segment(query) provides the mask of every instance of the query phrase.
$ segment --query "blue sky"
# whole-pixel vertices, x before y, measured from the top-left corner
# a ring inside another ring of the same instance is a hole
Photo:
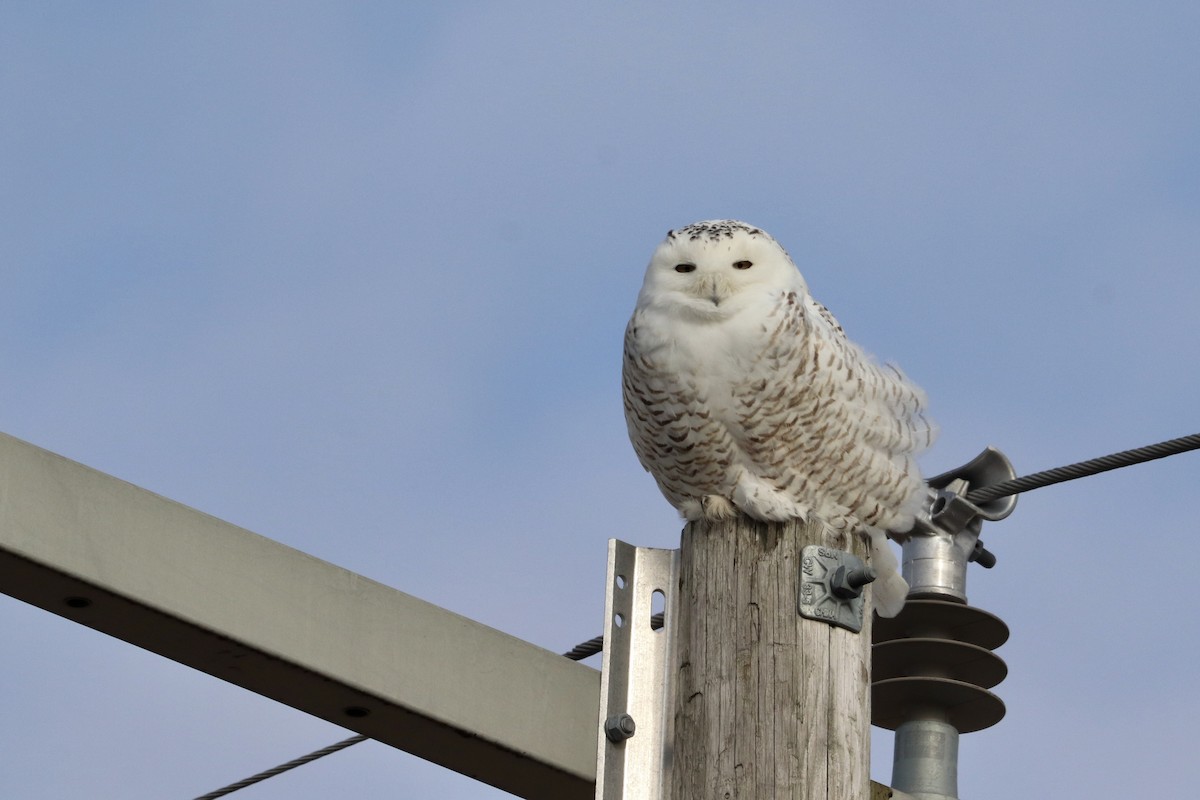
[[[923,461],[930,475],[961,464],[994,443],[1025,473],[1200,430],[1200,278],[1200,9],[1184,2],[611,4],[7,2],[0,18],[0,430],[557,651],[600,631],[607,538],[674,548],[680,525],[628,447],[619,400],[619,342],[651,251],[669,227],[725,216],[764,226],[790,251],[815,294],[867,350],[897,363],[927,390],[943,435]],[[984,530],[999,567],[970,575],[970,599],[1010,624],[1004,722],[963,739],[960,791],[974,800],[1045,796],[1182,796],[1192,784],[1199,628],[1193,614],[1196,458],[1193,454],[1028,494],[1010,519]],[[3,597],[6,689],[4,797],[191,797],[349,735],[338,728]],[[508,796],[372,742],[235,795],[249,799],[420,796],[467,800]],[[873,778],[890,779],[890,735],[877,735]]]

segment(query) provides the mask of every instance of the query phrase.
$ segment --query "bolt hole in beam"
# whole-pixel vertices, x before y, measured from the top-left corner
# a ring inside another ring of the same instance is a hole
[[[69,607],[75,609],[81,609],[86,608],[92,605],[92,600],[86,597],[80,596],[70,596],[65,598],[64,599],[64,603]]]

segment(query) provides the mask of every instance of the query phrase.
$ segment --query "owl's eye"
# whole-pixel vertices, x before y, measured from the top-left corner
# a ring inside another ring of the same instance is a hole
[[[681,263],[674,266],[675,271],[679,273],[688,273],[693,272],[696,268],[696,264],[686,263]]]
[[[741,260],[733,263],[733,268],[740,270],[744,270],[748,269],[752,266],[752,262],[745,260]]]

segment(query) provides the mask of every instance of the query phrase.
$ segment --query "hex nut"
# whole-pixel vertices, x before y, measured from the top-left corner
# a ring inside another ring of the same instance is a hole
[[[636,725],[632,717],[628,714],[619,714],[608,718],[605,722],[604,727],[604,731],[607,738],[614,743],[618,743],[628,739],[633,736],[636,730]]]

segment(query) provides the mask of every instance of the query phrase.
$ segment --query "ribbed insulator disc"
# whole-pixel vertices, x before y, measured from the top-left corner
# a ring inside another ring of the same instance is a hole
[[[897,639],[924,638],[950,639],[976,645],[989,650],[994,650],[1006,642],[1009,634],[1008,628],[1002,620],[986,611],[960,603],[937,600],[909,599],[896,617],[891,619],[878,617],[874,618],[872,638],[875,643]]]
[[[929,638],[911,638],[879,642],[872,647],[872,680],[879,681],[901,677],[941,677],[969,683],[986,689],[998,685],[1007,676],[1007,668],[1003,660],[989,650],[966,642]]]
[[[968,683],[944,678],[914,677],[901,677],[878,681],[872,684],[872,724],[890,730],[895,730],[900,724],[913,719],[943,719],[963,734],[988,728],[1001,720],[1005,713],[1005,706],[997,696],[986,690]]]

